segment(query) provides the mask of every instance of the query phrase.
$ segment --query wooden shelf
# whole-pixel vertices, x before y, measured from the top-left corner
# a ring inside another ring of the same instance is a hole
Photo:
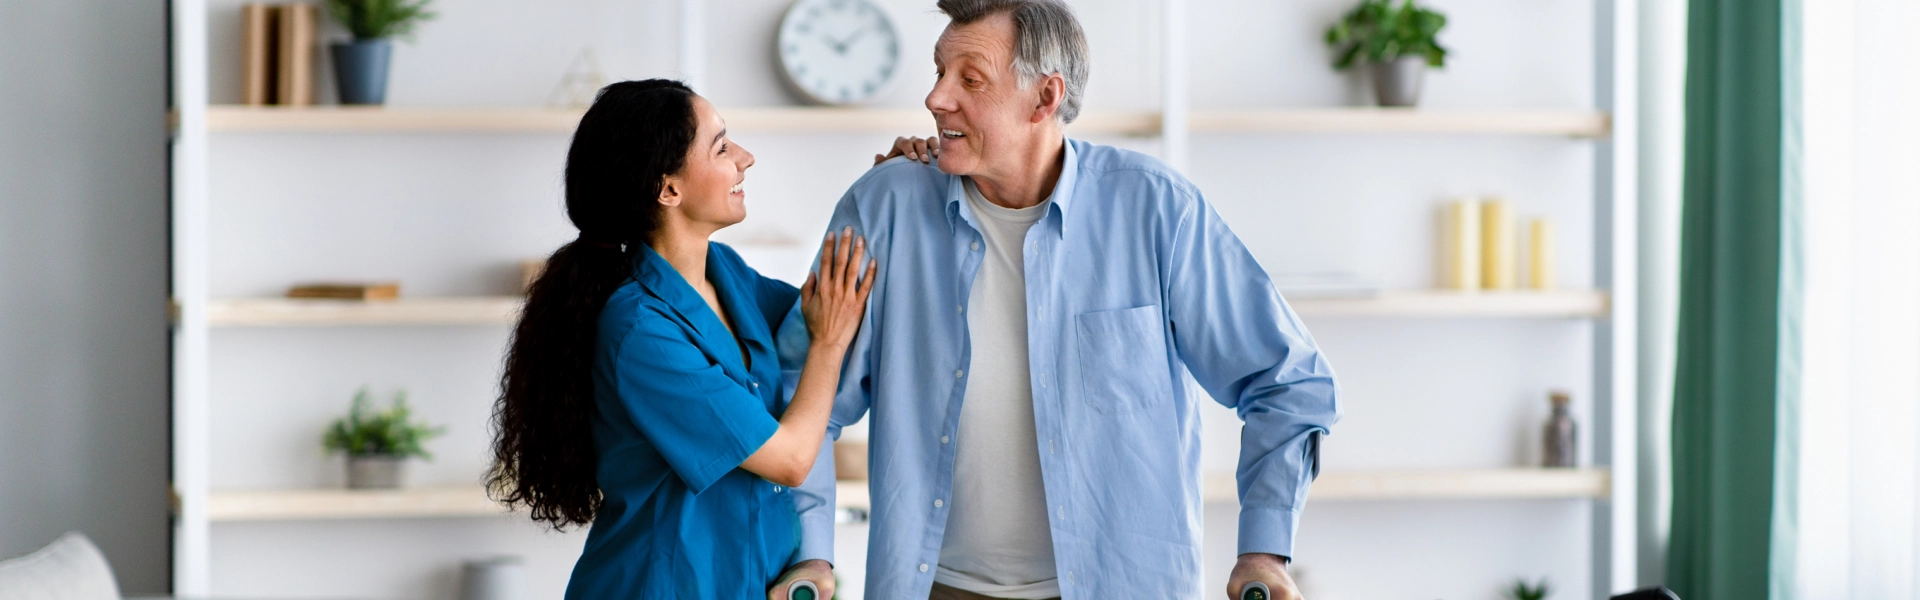
[[[1479,317],[1484,318],[1602,318],[1608,314],[1609,296],[1605,291],[1582,290],[1485,292],[1434,290],[1387,291],[1377,296],[1344,298],[1312,298],[1290,299],[1289,303],[1301,316],[1407,318]]]
[[[1382,108],[1302,108],[1269,110],[1205,110],[1189,113],[1189,128],[1196,133],[1370,133],[1393,134],[1464,134],[1603,137],[1610,133],[1611,119],[1608,113],[1593,111],[1557,111],[1535,110],[1488,111]]]
[[[1602,137],[1610,134],[1610,115],[1594,111],[1477,111],[1359,108],[1306,108],[1265,110],[1206,110],[1189,112],[1189,127],[1196,133],[1354,133],[1467,134]],[[227,133],[564,133],[573,131],[583,111],[570,109],[522,108],[468,108],[323,106],[296,108],[222,105],[209,107],[206,121],[209,131]],[[738,107],[721,109],[731,131],[747,133],[865,133],[896,135],[930,132],[934,123],[927,110],[914,108]],[[1069,129],[1075,134],[1159,135],[1162,121],[1159,111],[1086,111]]]
[[[275,298],[225,299],[211,302],[208,312],[209,325],[221,327],[472,325],[498,325],[514,323],[523,299],[515,296],[485,297],[406,298],[386,301],[306,300]],[[1288,301],[1299,315],[1317,317],[1426,318],[1601,318],[1607,315],[1609,297],[1602,291],[1491,292],[1397,291],[1374,296],[1347,298],[1302,298]]]
[[[487,325],[512,323],[517,317],[523,298],[509,297],[406,298],[395,300],[318,300],[273,298],[213,300],[208,307],[208,323],[220,327],[398,325]]]
[[[1310,501],[1485,499],[1560,499],[1605,498],[1610,492],[1610,473],[1604,468],[1569,469],[1508,468],[1504,469],[1463,469],[1336,471],[1323,472],[1310,488]],[[1235,476],[1231,473],[1207,473],[1204,481],[1203,496],[1208,502],[1238,502]]]
[[[1606,498],[1610,492],[1610,473],[1604,468],[1565,469],[1510,468],[1506,469],[1445,469],[1324,472],[1311,487],[1310,501],[1490,499],[1565,499]],[[208,499],[208,519],[218,522],[359,519],[487,517],[506,514],[510,511],[488,499],[480,486],[416,488],[392,491],[334,490],[243,490],[211,492]],[[1237,502],[1236,484],[1233,473],[1208,473],[1204,478],[1203,499],[1210,502]],[[870,509],[869,487],[866,481],[841,481],[837,483],[837,505],[844,508]]]
[[[206,114],[209,131],[229,133],[570,133],[575,129],[583,110],[524,108],[409,108],[325,106],[300,108],[231,106],[211,106]],[[807,107],[722,108],[730,131],[741,133],[870,133],[896,135],[933,132],[933,121],[927,110]],[[1160,126],[1160,115],[1155,111],[1088,112],[1072,126],[1075,133],[1102,133],[1136,135],[1158,135]]]
[[[432,487],[385,491],[335,489],[329,490],[274,490],[214,491],[208,495],[208,519],[216,522],[453,517],[481,517],[508,514],[507,509],[489,500],[480,486],[457,486],[453,487]]]
[[[1326,472],[1312,485],[1310,501],[1477,499],[1564,499],[1605,498],[1610,492],[1610,475],[1606,469],[1554,469],[1511,468],[1507,469],[1447,469]],[[1238,502],[1236,479],[1232,473],[1209,473],[1204,478],[1203,499],[1212,502]],[[870,499],[867,481],[842,481],[838,483],[837,504],[842,507],[869,508]]]

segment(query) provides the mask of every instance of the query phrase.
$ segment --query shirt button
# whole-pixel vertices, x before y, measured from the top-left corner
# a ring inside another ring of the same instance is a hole
[[[784,491],[783,487],[778,485],[774,485],[776,486],[773,486],[773,491],[777,493]]]
[[[964,370],[956,370],[955,375],[956,378],[962,378],[964,374]]]
[[[936,499],[933,504],[936,508],[943,507],[944,504],[942,499]]]
[[[971,245],[971,250],[978,251],[979,247],[979,246],[978,242],[973,242]]]
[[[752,388],[757,389],[758,387],[758,382],[751,382],[751,384],[750,384]]]
[[[944,435],[940,437],[941,444],[945,444],[949,443],[949,436],[944,436]]]
[[[918,566],[919,571],[924,572],[928,571],[928,564],[923,563]]]
[[[956,307],[957,308],[957,312],[964,313],[964,305],[961,305]]]

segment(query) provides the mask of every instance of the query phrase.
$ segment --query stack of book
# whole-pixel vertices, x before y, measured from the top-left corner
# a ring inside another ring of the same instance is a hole
[[[318,11],[314,5],[305,3],[272,4],[249,3],[242,6],[242,103],[251,106],[277,105],[294,106],[311,106],[314,100],[315,48],[318,43]]]

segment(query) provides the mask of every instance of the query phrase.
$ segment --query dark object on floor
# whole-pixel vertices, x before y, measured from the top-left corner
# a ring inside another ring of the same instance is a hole
[[[1676,594],[1664,586],[1656,586],[1613,596],[1610,600],[1681,600]]]

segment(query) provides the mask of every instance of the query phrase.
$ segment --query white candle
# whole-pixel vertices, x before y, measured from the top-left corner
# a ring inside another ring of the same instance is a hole
[[[1483,203],[1481,210],[1482,261],[1481,278],[1483,288],[1491,290],[1509,290],[1515,287],[1516,270],[1515,263],[1515,235],[1511,208],[1505,200],[1491,198]]]
[[[1481,219],[1479,203],[1472,200],[1458,200],[1445,206],[1442,227],[1442,287],[1461,290],[1478,290],[1481,283]]]

